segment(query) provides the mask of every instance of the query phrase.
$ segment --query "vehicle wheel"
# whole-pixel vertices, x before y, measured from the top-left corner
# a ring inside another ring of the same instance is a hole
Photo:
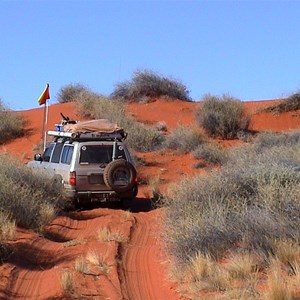
[[[119,159],[113,161],[108,164],[104,170],[103,177],[105,184],[113,190],[118,193],[125,192],[129,190],[133,187],[135,183],[136,171],[133,165],[125,160],[123,159]]]

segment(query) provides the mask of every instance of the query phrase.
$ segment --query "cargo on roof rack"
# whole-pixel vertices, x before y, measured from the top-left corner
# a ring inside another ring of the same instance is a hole
[[[87,140],[124,140],[127,136],[123,129],[116,124],[106,119],[99,119],[97,120],[93,120],[80,122],[76,122],[72,124],[69,123],[65,125],[61,124],[56,124],[56,131],[48,131],[48,135],[67,138]]]
[[[54,131],[48,131],[48,135],[56,137],[61,137],[70,138],[76,140],[122,140],[126,138],[126,133],[122,132],[105,133],[105,132],[102,133],[98,132],[94,132],[78,133],[74,132]]]
[[[110,133],[123,132],[124,130],[115,123],[113,123],[110,121],[106,119],[99,119],[95,120],[92,120],[79,122],[75,124],[70,124],[64,125],[64,130],[62,131],[71,132],[77,132],[82,133],[93,132],[106,133]]]

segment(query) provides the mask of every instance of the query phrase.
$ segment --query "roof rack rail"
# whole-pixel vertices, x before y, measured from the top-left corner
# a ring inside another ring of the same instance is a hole
[[[96,132],[82,133],[69,132],[57,131],[48,131],[48,135],[56,137],[61,137],[70,138],[74,140],[117,140],[122,140],[126,138],[127,134],[123,132],[103,133]]]

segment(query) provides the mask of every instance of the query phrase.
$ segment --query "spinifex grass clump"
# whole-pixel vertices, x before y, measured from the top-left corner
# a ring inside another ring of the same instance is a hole
[[[196,129],[191,127],[185,126],[179,126],[169,135],[165,142],[165,145],[167,148],[176,150],[182,153],[187,153],[192,151],[196,149],[199,145],[203,143],[204,139],[203,135]]]
[[[19,162],[11,158],[7,155],[0,155],[0,211],[4,211],[9,217],[10,221],[14,222],[18,225],[23,227],[41,231],[45,225],[55,217],[58,210],[68,205],[68,204],[63,198],[63,190],[57,186],[54,188],[53,182],[41,172],[30,169],[23,165]]]
[[[0,101],[0,144],[2,144],[8,141],[24,135],[25,133],[25,120],[14,112],[9,109],[2,103],[1,98]]]
[[[257,150],[258,141],[251,146],[235,150],[229,156],[222,169],[184,181],[173,189],[170,197],[166,201],[167,208],[166,231],[165,239],[179,263],[189,262],[190,257],[194,257],[199,252],[218,258],[223,257],[226,251],[240,245],[246,250],[262,252],[267,255],[276,253],[276,241],[283,240],[298,243],[300,239],[299,229],[300,223],[300,174],[299,170],[300,162],[299,142],[292,145],[284,143]],[[297,136],[297,133],[292,133],[286,141],[294,140],[292,136]]]
[[[130,101],[142,101],[146,98],[161,97],[166,97],[186,101],[190,101],[189,92],[186,87],[180,81],[167,77],[161,76],[153,72],[154,71],[145,70],[143,71],[136,71],[131,81],[127,81],[117,84],[115,89],[110,97]]]
[[[201,144],[193,151],[193,154],[194,158],[198,159],[202,159],[210,163],[215,164],[222,164],[226,162],[228,156],[227,151],[223,148],[219,144],[210,142],[206,142]]]
[[[257,153],[265,152],[269,149],[276,147],[284,146],[285,147],[293,147],[300,144],[300,131],[294,131],[296,132],[286,133],[278,133],[266,132],[260,133],[254,141],[254,148]]]

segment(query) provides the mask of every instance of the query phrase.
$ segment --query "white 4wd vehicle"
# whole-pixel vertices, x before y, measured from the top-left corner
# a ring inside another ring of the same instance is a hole
[[[46,148],[43,154],[36,154],[33,161],[28,162],[28,166],[32,168],[37,168],[46,170],[50,178],[57,184],[61,184],[65,190],[67,197],[72,198],[76,204],[84,204],[93,201],[120,200],[119,201],[133,199],[138,193],[137,173],[132,161],[130,154],[123,140],[126,136],[121,128],[108,131],[106,127],[106,132],[95,131],[89,132],[73,131],[48,131],[48,135],[54,136],[54,140]],[[108,122],[105,120],[96,120],[88,122],[90,124],[100,121]],[[84,124],[85,122],[77,124]]]

